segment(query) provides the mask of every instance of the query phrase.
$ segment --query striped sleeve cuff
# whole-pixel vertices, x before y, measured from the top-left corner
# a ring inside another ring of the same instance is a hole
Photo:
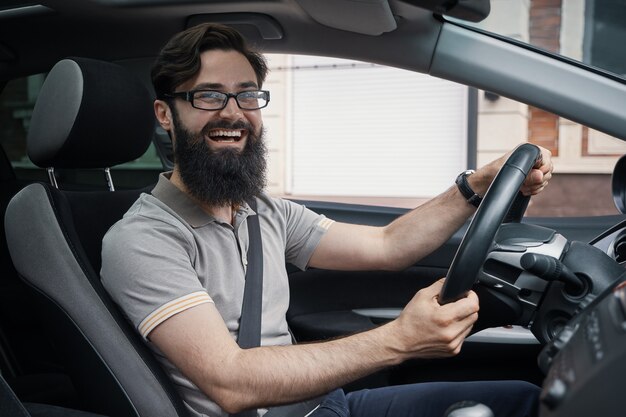
[[[145,318],[139,325],[138,330],[142,337],[146,338],[153,329],[161,323],[171,317],[189,308],[208,302],[213,302],[207,293],[203,291],[197,291],[171,301],[160,307]]]
[[[325,217],[318,222],[318,226],[327,231],[334,222],[334,220],[329,219]]]

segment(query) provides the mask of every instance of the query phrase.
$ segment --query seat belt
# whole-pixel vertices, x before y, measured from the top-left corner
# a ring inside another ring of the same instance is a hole
[[[247,218],[249,240],[248,255],[247,254],[248,263],[246,272],[242,308],[237,342],[242,349],[246,349],[260,346],[261,334],[262,301],[263,279],[263,253],[259,219],[259,214]],[[248,203],[255,212],[257,211],[256,198],[252,198]]]
[[[257,210],[256,198],[251,198],[248,204],[257,214],[253,216],[248,216],[247,220],[249,240],[248,255],[248,264],[246,272],[242,308],[237,342],[242,349],[246,349],[260,346],[261,333],[262,300],[263,278],[263,255],[259,216]],[[323,397],[269,409],[265,416],[272,417],[303,417],[307,415],[319,405]],[[257,417],[257,409],[252,409],[233,414],[230,417]]]
[[[247,349],[260,346],[261,333],[262,300],[263,278],[263,267],[262,242],[260,230],[259,216],[258,213],[253,216],[248,216],[247,220],[249,240],[248,254],[247,255],[248,263],[246,272],[242,307],[237,342],[242,349]],[[231,415],[231,417],[257,417],[257,410],[247,410]],[[257,213],[256,197],[252,197],[248,202],[249,206]]]

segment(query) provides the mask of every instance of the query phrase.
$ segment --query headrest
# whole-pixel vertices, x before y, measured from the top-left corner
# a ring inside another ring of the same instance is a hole
[[[151,141],[155,125],[155,121],[149,92],[137,77],[119,65],[85,58],[68,58],[60,61],[52,68],[42,87],[32,114],[27,142],[27,151],[32,162],[41,167],[70,168],[105,168],[136,159],[146,151]]]

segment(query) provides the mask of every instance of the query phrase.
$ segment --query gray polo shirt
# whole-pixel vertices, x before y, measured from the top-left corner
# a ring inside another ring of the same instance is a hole
[[[286,321],[286,313],[289,303],[288,277],[285,268],[286,261],[304,270],[317,245],[332,221],[297,204],[263,194],[257,200],[257,214],[246,204],[237,210],[233,224],[223,222],[209,215],[169,181],[169,174],[162,174],[152,194],[142,194],[121,220],[108,231],[103,241],[101,278],[104,286],[151,348],[180,391],[184,400],[194,414],[201,416],[227,416],[216,404],[212,402],[166,358],[148,339],[149,333],[159,324],[176,314],[196,305],[212,302],[220,313],[233,338],[237,338],[243,295],[249,240],[246,218],[252,215],[259,215],[263,246],[263,268],[262,345],[283,345],[291,343]]]

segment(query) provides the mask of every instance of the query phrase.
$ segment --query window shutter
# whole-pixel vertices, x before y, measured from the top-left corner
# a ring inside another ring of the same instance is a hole
[[[425,75],[382,66],[322,57],[293,56],[291,81],[292,107],[290,136],[291,172],[290,193],[297,195],[364,196],[399,197],[427,197],[436,195],[449,187],[459,172],[467,167],[467,87]]]

